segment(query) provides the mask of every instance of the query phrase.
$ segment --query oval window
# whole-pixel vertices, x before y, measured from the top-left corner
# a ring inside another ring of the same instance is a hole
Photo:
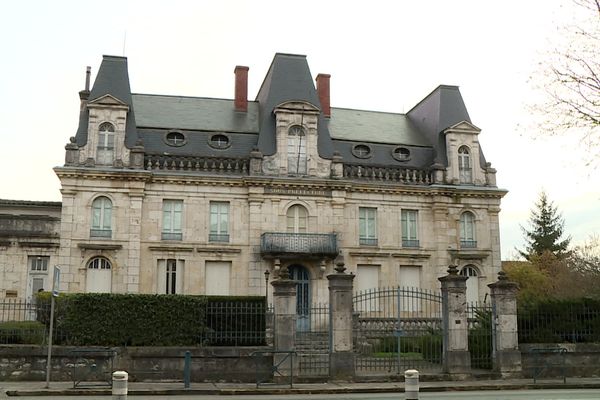
[[[406,161],[410,159],[410,151],[408,148],[404,147],[397,147],[393,150],[392,154],[393,158],[399,161]]]
[[[360,145],[355,145],[352,150],[353,155],[359,158],[369,158],[371,155],[371,149],[368,145],[362,144],[358,144]]]
[[[214,148],[219,149],[224,149],[229,147],[230,145],[230,140],[228,136],[224,134],[215,134],[210,137],[209,141],[209,145]]]
[[[165,138],[166,143],[171,146],[178,146],[176,147],[182,146],[186,143],[186,139],[184,134],[182,132],[176,131],[172,131],[168,133],[167,134]]]

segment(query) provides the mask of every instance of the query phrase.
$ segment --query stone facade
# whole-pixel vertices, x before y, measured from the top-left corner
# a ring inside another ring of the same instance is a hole
[[[62,184],[59,262],[62,267],[61,289],[68,292],[109,291],[116,293],[161,293],[262,295],[273,288],[264,279],[265,269],[274,272],[282,265],[305,274],[306,303],[328,302],[329,296],[326,276],[334,272],[333,259],[341,252],[349,272],[356,275],[355,287],[409,285],[435,290],[449,263],[475,270],[470,299],[483,299],[500,268],[499,213],[501,199],[506,192],[496,187],[495,171],[480,153],[478,138],[481,130],[471,123],[457,87],[440,86],[406,114],[397,114],[329,108],[329,75],[325,92],[317,93],[304,56],[276,54],[255,102],[244,99],[248,68],[236,68],[236,99],[230,100],[130,94],[126,58],[105,56],[93,88],[83,90],[79,129],[66,148],[65,165],[54,169]],[[366,281],[359,271],[361,266],[372,266],[375,273]],[[417,272],[410,282],[404,281],[404,267]]]
[[[52,266],[58,263],[59,232],[60,228],[61,202],[44,202],[0,200],[0,298],[30,298],[34,292],[40,289],[49,289],[51,270]]]

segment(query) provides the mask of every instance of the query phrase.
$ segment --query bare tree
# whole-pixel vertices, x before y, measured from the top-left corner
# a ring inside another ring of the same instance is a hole
[[[533,78],[544,94],[543,99],[531,108],[540,117],[539,126],[544,134],[577,134],[589,148],[593,158],[600,155],[600,0],[572,0],[577,15],[575,24],[560,28],[560,34],[564,40],[553,53],[547,55],[548,60],[541,64],[542,71]]]

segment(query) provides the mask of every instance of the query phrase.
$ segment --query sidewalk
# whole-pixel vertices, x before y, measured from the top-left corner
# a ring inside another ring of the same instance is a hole
[[[302,383],[294,384],[292,388],[284,385],[264,385],[257,389],[255,384],[233,383],[192,383],[190,389],[184,389],[182,382],[129,382],[128,389],[128,395],[174,395],[179,394],[224,395],[263,394],[263,395],[302,394],[369,393],[404,392],[404,382],[376,382],[362,383],[340,382],[318,383]],[[454,381],[420,382],[420,392],[493,390],[560,389],[600,389],[600,378],[567,378],[567,382],[563,384],[562,379],[539,380],[534,384],[532,379],[473,380],[465,381]],[[45,382],[0,382],[0,391],[3,395],[14,396],[80,395],[108,395],[112,392],[110,387],[80,387],[73,389],[73,382],[51,382],[50,389],[45,389]]]

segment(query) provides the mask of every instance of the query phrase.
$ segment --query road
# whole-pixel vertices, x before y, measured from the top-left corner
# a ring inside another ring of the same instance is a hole
[[[420,399],[427,400],[437,399],[444,400],[460,399],[485,400],[594,400],[600,399],[600,390],[567,389],[565,390],[545,390],[489,391],[450,392],[428,393],[420,393]],[[328,395],[276,395],[270,396],[260,395],[228,396],[184,395],[162,396],[128,396],[128,400],[156,400],[160,398],[170,398],[181,400],[262,400],[269,398],[280,400],[298,400],[302,399],[321,400],[404,400],[404,393],[395,393],[393,394],[350,394]],[[37,396],[31,397],[18,397],[19,400],[38,400],[42,399],[61,400],[73,400],[79,398],[89,400],[109,400],[110,396],[45,396],[41,398]],[[5,398],[3,393],[0,398]]]

